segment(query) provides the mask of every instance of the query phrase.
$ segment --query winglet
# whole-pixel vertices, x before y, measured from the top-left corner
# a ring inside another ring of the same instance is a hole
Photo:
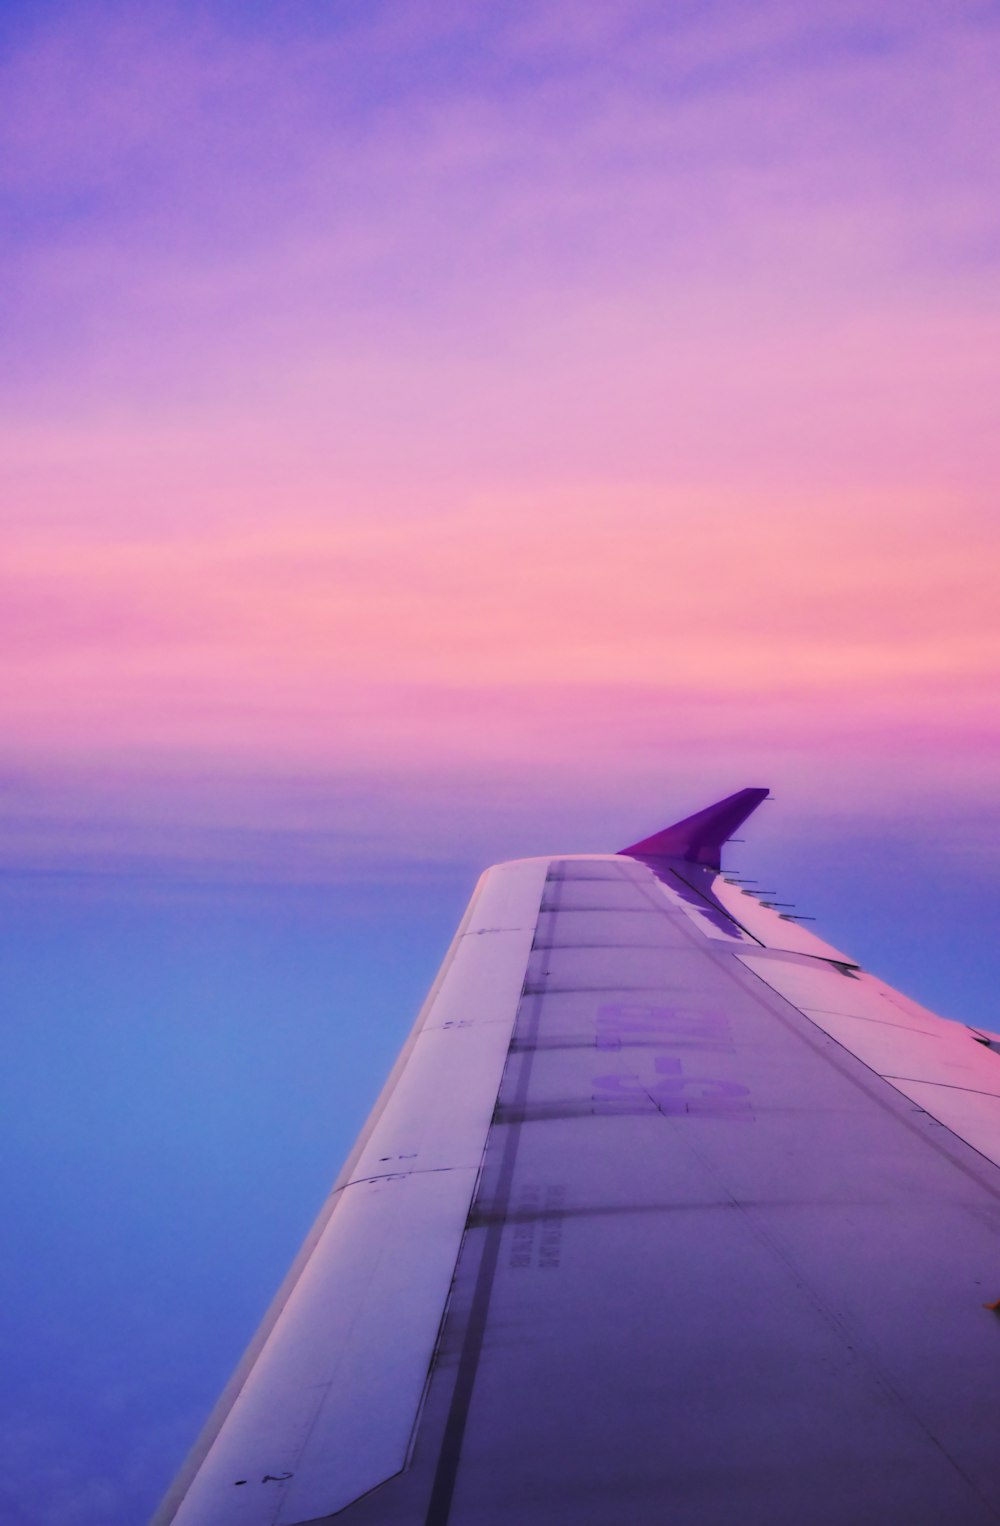
[[[769,794],[767,788],[746,788],[653,835],[619,851],[620,855],[638,858],[659,857],[673,857],[717,869],[721,869],[721,850],[723,845]]]

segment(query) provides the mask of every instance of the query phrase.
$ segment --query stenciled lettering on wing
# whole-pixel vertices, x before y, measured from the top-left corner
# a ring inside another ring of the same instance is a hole
[[[654,1054],[641,1069],[593,1078],[595,1111],[603,1113],[632,1112],[646,1104],[666,1115],[688,1114],[746,1119],[750,1117],[749,1088],[737,1082],[705,1073],[707,1067],[692,1055],[694,1068],[688,1071],[683,1060],[675,1055]],[[709,1054],[732,1054],[734,1050],[728,1018],[719,1010],[697,1011],[687,1007],[633,1003],[612,1003],[598,1008],[595,1047],[608,1050],[635,1049],[698,1051]]]
[[[534,1266],[540,1269],[557,1269],[560,1263],[566,1191],[564,1184],[552,1184],[545,1187],[533,1184],[525,1184],[518,1193],[511,1232],[508,1264],[511,1268],[522,1269]]]

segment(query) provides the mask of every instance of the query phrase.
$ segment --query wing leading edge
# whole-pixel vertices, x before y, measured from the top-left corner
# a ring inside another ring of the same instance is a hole
[[[940,1019],[860,969],[855,961],[725,880],[720,849],[767,792],[746,789],[620,853],[514,861],[486,872],[398,1064],[277,1302],[156,1521],[161,1526],[295,1526],[337,1519],[355,1526],[644,1525],[667,1516],[678,1526],[859,1522],[976,1523],[999,1519],[1000,1320],[984,1306],[1000,1296],[1000,1059],[990,1035]]]

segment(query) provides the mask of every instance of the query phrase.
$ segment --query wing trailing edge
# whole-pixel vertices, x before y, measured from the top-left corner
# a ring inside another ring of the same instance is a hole
[[[650,836],[619,851],[619,856],[638,858],[671,857],[720,870],[722,847],[769,794],[768,788],[751,787],[745,788]]]

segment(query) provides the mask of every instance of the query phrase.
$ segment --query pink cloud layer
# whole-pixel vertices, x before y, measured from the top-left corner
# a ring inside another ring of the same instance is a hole
[[[0,133],[6,192],[28,206],[4,266],[12,361],[0,386],[5,542],[0,577],[1,762],[44,778],[63,770],[145,779],[219,776],[388,777],[405,781],[564,778],[581,799],[612,792],[751,771],[819,798],[833,772],[860,796],[987,799],[997,744],[1000,335],[995,302],[998,30],[974,7],[886,6],[874,38],[866,7],[783,4],[677,19],[648,4],[563,6],[552,1],[495,19],[487,47],[463,6],[364,14],[321,38],[204,18],[192,28],[168,7],[83,28],[66,19],[42,25],[4,65]]]

